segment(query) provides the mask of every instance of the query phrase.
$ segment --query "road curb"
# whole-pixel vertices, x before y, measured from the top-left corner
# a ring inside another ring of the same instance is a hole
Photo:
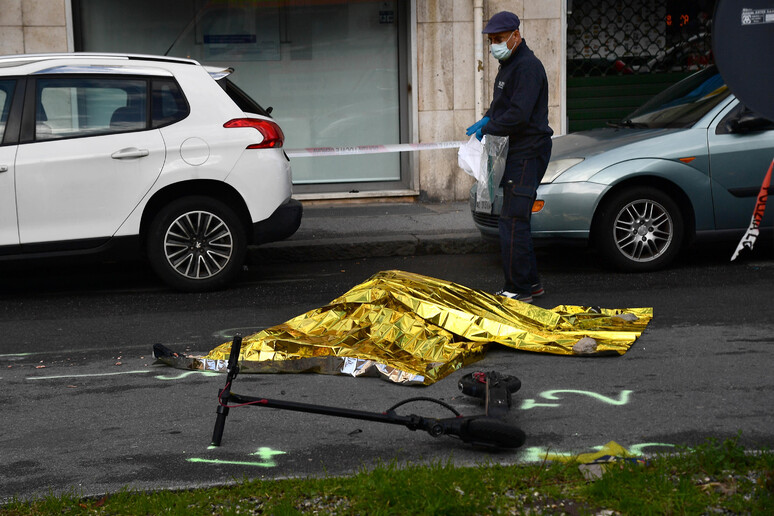
[[[248,255],[248,264],[254,264],[268,261],[275,262],[307,262],[380,257],[442,254],[466,254],[499,252],[498,244],[484,240],[478,232],[423,235],[395,235],[360,237],[356,239],[348,238],[330,238],[322,240],[287,240],[250,248]]]

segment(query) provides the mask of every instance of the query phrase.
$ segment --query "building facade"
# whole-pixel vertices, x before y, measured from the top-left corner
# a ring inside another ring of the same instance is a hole
[[[489,104],[497,63],[490,55],[481,29],[492,14],[505,9],[521,16],[521,34],[545,65],[550,87],[550,123],[556,134],[566,133],[565,93],[567,0],[260,0],[184,0],[116,2],[104,0],[0,0],[0,54],[76,51],[140,53],[190,57],[208,65],[234,67],[233,81],[265,107],[273,107],[272,115],[286,131],[286,148],[347,147],[418,142],[427,143],[466,140],[465,128],[480,118]],[[414,152],[293,158],[295,196],[301,199],[417,198],[433,201],[466,200],[473,180],[459,169],[454,148]]]

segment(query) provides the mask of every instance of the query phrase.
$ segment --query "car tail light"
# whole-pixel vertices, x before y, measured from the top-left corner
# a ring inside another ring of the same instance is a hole
[[[282,148],[284,141],[284,134],[278,124],[272,121],[268,120],[252,118],[240,118],[230,120],[224,124],[224,128],[253,128],[259,131],[263,137],[263,142],[252,144],[247,146],[248,149],[271,148]]]

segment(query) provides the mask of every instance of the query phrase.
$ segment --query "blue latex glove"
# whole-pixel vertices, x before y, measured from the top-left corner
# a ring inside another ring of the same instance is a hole
[[[482,131],[483,127],[480,127],[475,133],[476,138],[480,141],[482,140],[483,136]]]
[[[480,120],[471,126],[466,129],[466,135],[469,136],[475,133],[478,139],[481,140],[481,129],[491,120],[487,115]]]

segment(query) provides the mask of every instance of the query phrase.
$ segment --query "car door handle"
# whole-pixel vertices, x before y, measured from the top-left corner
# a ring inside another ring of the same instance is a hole
[[[9,167],[5,165],[0,165],[0,173],[7,172],[9,169]]]
[[[134,159],[144,157],[149,155],[149,150],[145,149],[130,148],[126,148],[115,152],[110,156],[114,159]]]

